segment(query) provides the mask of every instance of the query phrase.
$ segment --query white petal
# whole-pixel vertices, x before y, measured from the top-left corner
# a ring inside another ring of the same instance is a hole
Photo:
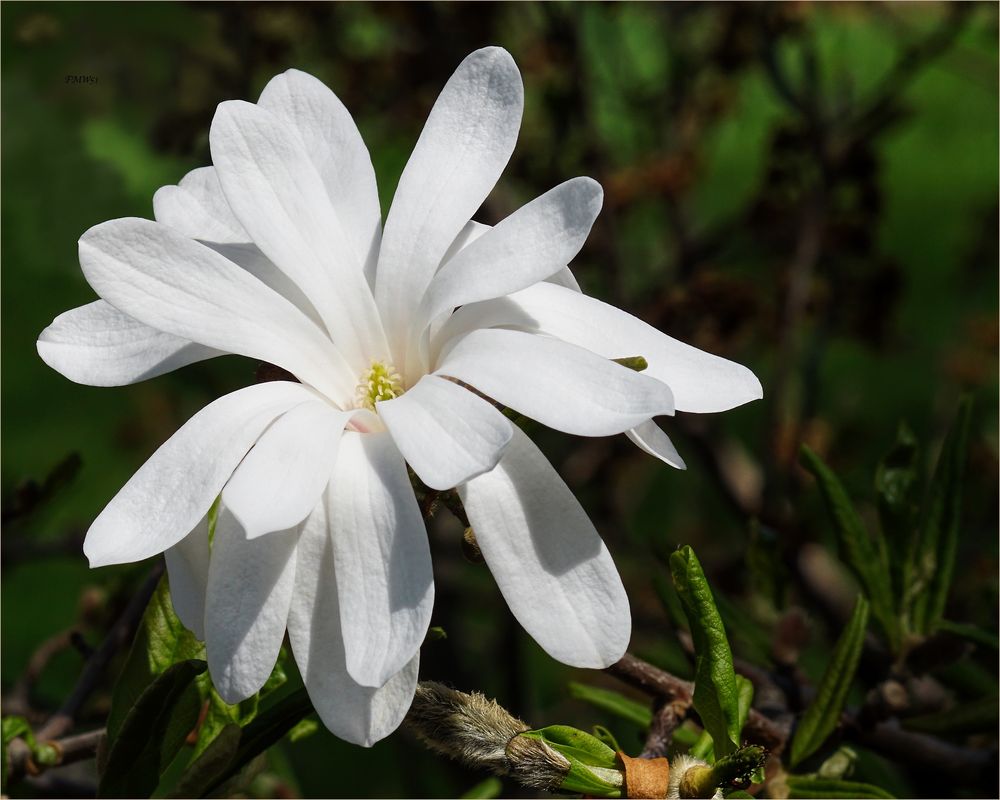
[[[520,290],[552,276],[574,258],[584,243],[602,204],[603,192],[599,184],[589,178],[575,178],[560,185],[521,208],[463,249],[437,272],[427,290],[422,311],[424,321],[433,320],[441,313],[472,302],[498,297]]]
[[[209,248],[155,222],[133,218],[113,220],[91,228],[81,238],[79,248],[81,265],[88,282],[105,300],[137,320],[165,332],[228,352],[261,359],[281,366],[312,385],[337,402],[346,402],[352,395],[356,377],[324,334],[289,302],[240,267]]]
[[[300,135],[325,185],[330,202],[355,252],[362,258],[369,283],[373,285],[381,231],[381,214],[375,173],[368,150],[350,114],[336,95],[318,79],[306,73],[291,69],[271,80],[262,92],[258,104],[292,123]]]
[[[168,573],[171,599],[177,618],[200,640],[204,640],[205,607],[210,555],[208,518],[207,513],[190,533],[179,542],[164,552],[166,566]]]
[[[557,430],[584,436],[600,436],[621,433],[654,416],[674,413],[670,390],[662,383],[576,346],[547,337],[515,330],[484,329],[470,332],[445,354],[436,371],[467,383],[497,401]]]
[[[319,312],[333,340],[349,360],[357,374],[375,358],[384,358],[387,354],[379,317],[364,271],[365,253],[358,253],[331,203],[324,183],[298,132],[290,123],[264,108],[238,100],[220,103],[213,120],[210,137],[213,160],[229,204],[260,250],[298,285]]]
[[[433,578],[426,530],[402,458],[388,433],[362,434],[350,431],[343,434],[336,464],[326,496],[332,538],[347,669],[353,679],[364,686],[381,687],[411,660],[423,641],[429,624],[434,595]]]
[[[288,631],[293,653],[311,700],[324,724],[336,735],[350,742],[368,747],[393,732],[400,724],[409,708],[417,683],[419,652],[394,676],[380,688],[363,687],[351,678],[346,667],[338,582],[339,572],[335,570],[333,548],[325,503],[320,503],[303,525],[298,545],[295,585],[288,621]]]
[[[511,611],[525,629],[553,658],[576,667],[605,668],[622,657],[629,643],[631,626],[628,598],[610,554],[579,503],[543,455],[523,432],[515,427],[514,436],[496,470],[471,480],[458,490],[480,548]]]
[[[494,325],[515,326],[525,330],[534,330],[571,342],[608,358],[642,355],[650,366],[642,373],[667,383],[673,392],[677,411],[702,413],[723,411],[762,397],[762,387],[755,375],[742,365],[705,352],[670,337],[631,315],[599,300],[552,284],[541,283],[505,298],[465,307],[456,312],[440,332],[436,346],[468,329]]]
[[[377,410],[402,455],[424,483],[432,489],[445,490],[493,468],[511,437],[511,424],[493,405],[453,382],[427,374],[418,383],[399,398],[377,404]]]
[[[403,353],[413,314],[427,286],[453,241],[493,188],[512,153],[519,128],[523,103],[523,87],[516,65],[508,52],[495,46],[475,51],[463,61],[439,95],[403,173],[385,224],[376,277],[376,298],[383,317],[393,327],[389,333],[395,354]]]
[[[263,685],[274,668],[286,628],[294,583],[297,530],[283,531],[255,540],[248,540],[242,528],[223,503],[220,507],[212,549],[206,601],[205,636],[208,665],[214,686],[224,701],[231,704],[239,702],[256,693]]]
[[[163,186],[153,196],[154,217],[157,221],[177,230],[190,238],[220,243],[232,243],[248,242],[250,238],[234,215],[223,194],[216,171],[212,166],[192,170],[175,186]]]
[[[252,243],[216,243],[208,241],[202,243],[224,256],[248,272],[270,288],[291,302],[321,329],[326,327],[311,302],[297,285],[284,273],[280,270]]]
[[[102,299],[59,315],[40,335],[37,344],[38,353],[45,363],[74,382],[95,386],[119,386],[133,383],[160,375],[189,364],[223,354],[216,350],[152,328],[124,314]]]
[[[336,459],[341,433],[354,411],[337,411],[325,402],[318,400],[297,406],[280,417],[266,430],[236,470],[223,491],[223,499],[227,507],[242,525],[249,540],[268,533],[289,529],[302,522],[317,503],[326,487]]]
[[[460,251],[478,239],[491,229],[491,226],[471,220],[468,221],[455,238],[442,258],[441,265],[446,264]]]
[[[678,469],[686,469],[685,463],[666,434],[658,426],[654,421],[650,420],[626,432],[629,439],[646,453],[660,459],[665,463]]]
[[[576,292],[582,292],[581,288],[578,282],[569,267],[566,266],[545,280],[548,282],[564,287]]]
[[[109,503],[90,527],[83,547],[92,567],[138,561],[164,551],[182,539],[206,513],[239,462],[267,426],[280,414],[301,403],[314,400],[316,396],[301,384],[277,381],[245,388],[216,400],[196,414],[150,457]]]

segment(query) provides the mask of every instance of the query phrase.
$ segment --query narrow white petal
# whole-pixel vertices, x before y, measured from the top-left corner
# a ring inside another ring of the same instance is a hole
[[[653,420],[649,420],[626,432],[629,439],[646,453],[659,459],[670,466],[680,469],[686,469],[686,465],[670,439]]]
[[[191,363],[221,355],[219,351],[152,328],[119,311],[103,299],[60,314],[40,335],[37,344],[38,353],[45,363],[74,382],[95,386],[118,386],[134,383],[166,373]]]
[[[205,639],[205,603],[208,580],[210,551],[208,518],[207,513],[189,534],[164,552],[170,587],[170,595],[175,612],[182,623],[200,640]]]
[[[79,243],[80,262],[87,280],[102,298],[133,318],[162,331],[224,351],[261,359],[278,365],[312,385],[337,402],[346,402],[352,394],[356,376],[322,332],[296,307],[239,266],[209,248],[155,222],[132,218],[106,222],[86,231]]]
[[[190,238],[219,243],[232,243],[249,242],[249,236],[234,215],[225,198],[214,166],[192,170],[175,186],[162,186],[153,196],[154,218],[159,222],[165,224]]]
[[[723,411],[762,397],[762,387],[755,375],[742,365],[700,350],[666,335],[635,317],[597,299],[548,283],[541,283],[501,299],[464,307],[454,314],[438,335],[435,348],[470,329],[495,325],[511,326],[555,336],[609,358],[642,355],[650,365],[644,373],[669,385],[673,392],[677,411],[702,413]]]
[[[570,268],[567,265],[545,280],[548,282],[571,290],[579,293],[583,291]]]
[[[338,457],[326,496],[332,538],[347,669],[353,679],[364,686],[381,687],[410,661],[421,645],[429,625],[434,593],[430,553],[423,519],[413,493],[404,462],[388,433],[359,434],[348,430],[342,437]]]
[[[291,69],[271,80],[262,92],[258,104],[292,123],[298,132],[325,185],[330,202],[355,252],[362,258],[370,285],[374,285],[374,275],[381,235],[381,213],[375,173],[368,150],[350,114],[336,95],[321,81],[306,73]]]
[[[294,585],[297,530],[282,531],[256,540],[248,540],[242,528],[222,503],[220,507],[211,554],[205,612],[205,638],[208,664],[214,686],[224,701],[231,704],[242,701],[260,690],[274,668],[285,632]]]
[[[467,383],[497,401],[557,430],[584,436],[600,436],[621,433],[654,416],[674,413],[670,389],[662,383],[579,347],[548,337],[514,330],[484,329],[473,331],[461,339],[444,356],[436,371]]]
[[[512,154],[519,127],[523,104],[523,87],[516,65],[508,52],[495,46],[475,51],[463,61],[439,95],[403,173],[385,224],[376,277],[376,298],[383,317],[393,327],[389,333],[395,354],[403,353],[413,314],[445,253],[492,189]]]
[[[262,107],[240,101],[228,101],[219,105],[213,120],[210,137],[213,160],[229,204],[260,250],[298,285],[315,306],[335,343],[358,372],[374,358],[386,357],[385,341],[372,293],[364,274],[364,260],[368,253],[358,253],[330,201],[324,182],[299,133],[291,123]]]
[[[458,488],[481,550],[511,611],[528,633],[555,659],[576,667],[605,668],[622,657],[629,643],[631,626],[628,598],[610,554],[580,504],[542,454],[521,430],[514,428],[514,436],[497,468]]]
[[[419,652],[395,675],[380,688],[363,687],[352,679],[347,670],[342,627],[338,580],[340,573],[335,569],[332,537],[325,503],[320,503],[303,525],[298,545],[295,585],[288,621],[288,631],[293,653],[311,700],[325,726],[339,737],[350,742],[368,747],[390,734],[399,726],[409,708],[417,683]]]
[[[454,239],[442,258],[441,262],[441,266],[445,265],[463,249],[478,239],[492,228],[492,226],[469,220]]]
[[[338,446],[344,427],[354,412],[337,410],[320,399],[294,407],[275,421],[263,434],[236,470],[223,491],[223,499],[227,507],[243,526],[249,539],[273,532],[287,530],[302,522],[319,500],[328,482],[337,456]]]
[[[180,541],[206,513],[239,462],[267,426],[278,416],[296,405],[314,400],[316,396],[301,384],[277,381],[248,387],[220,398],[197,413],[151,456],[109,503],[90,527],[83,547],[92,567],[142,560],[165,550]]]
[[[402,455],[424,483],[431,488],[441,490],[449,489],[479,474],[493,469],[512,435],[511,424],[493,405],[453,382],[431,375],[426,375],[401,397],[377,404],[377,410]]]
[[[435,319],[438,314],[469,303],[499,297],[530,286],[555,274],[574,258],[584,243],[602,205],[603,191],[598,183],[589,178],[575,178],[560,185],[521,208],[461,250],[437,272],[428,288],[422,309],[424,322]]]

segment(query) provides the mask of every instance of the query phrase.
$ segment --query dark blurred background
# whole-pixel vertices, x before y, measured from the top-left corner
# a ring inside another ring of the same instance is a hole
[[[748,365],[761,378],[766,399],[722,415],[679,417],[664,424],[690,468],[678,473],[643,455],[623,438],[583,440],[535,429],[531,432],[587,508],[616,558],[634,607],[632,650],[682,674],[689,670],[655,586],[667,574],[659,558],[681,542],[694,545],[737,630],[767,632],[800,604],[808,628],[800,667],[817,678],[853,593],[831,554],[832,533],[814,484],[797,465],[798,446],[805,441],[838,471],[869,520],[874,519],[872,473],[904,420],[915,431],[931,466],[963,390],[976,401],[956,586],[948,615],[995,631],[997,622],[997,384],[998,208],[997,5],[972,3],[460,4],[72,4],[24,2],[2,6],[2,323],[3,415],[2,688],[39,715],[56,707],[80,672],[80,652],[59,646],[28,692],[22,680],[33,652],[71,628],[94,644],[148,567],[144,565],[89,571],[79,546],[89,522],[148,455],[204,403],[254,380],[255,363],[235,357],[207,362],[133,387],[104,389],[73,385],[40,362],[33,341],[55,315],[94,299],[77,266],[76,240],[90,225],[119,216],[152,216],[151,194],[209,160],[208,132],[215,106],[227,98],[254,99],[271,76],[293,66],[322,78],[352,111],[373,157],[384,209],[437,93],[464,55],[488,43],[507,47],[522,70],[527,95],[522,132],[511,164],[477,218],[490,224],[570,176],[591,175],[607,192],[604,209],[573,269],[585,291],[620,306],[677,338]],[[431,526],[438,594],[434,621],[449,637],[424,648],[422,676],[486,692],[531,723],[608,724],[626,749],[638,749],[638,730],[569,698],[568,679],[610,685],[605,677],[571,670],[551,661],[513,621],[485,567],[463,560],[459,526],[442,511]],[[484,777],[440,760],[401,732],[366,752],[322,732],[272,753],[267,793],[313,796],[456,796]],[[858,774],[904,796],[936,792],[935,778],[862,752]],[[970,673],[996,705],[995,657],[987,652]],[[754,636],[735,636],[737,655],[753,658]],[[816,603],[816,580],[835,587]]]

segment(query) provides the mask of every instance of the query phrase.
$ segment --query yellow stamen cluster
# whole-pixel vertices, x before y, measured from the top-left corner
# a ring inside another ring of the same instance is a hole
[[[356,406],[374,411],[376,402],[393,399],[401,395],[404,391],[401,377],[390,364],[380,361],[373,361],[370,368],[363,375],[357,387],[355,396]]]

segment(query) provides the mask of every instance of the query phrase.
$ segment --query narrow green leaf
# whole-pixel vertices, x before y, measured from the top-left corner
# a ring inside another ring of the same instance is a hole
[[[207,664],[202,660],[190,659],[173,664],[155,679],[142,693],[121,724],[117,737],[110,747],[105,770],[101,777],[98,794],[103,797],[148,797],[158,785],[159,777],[183,744],[186,737],[196,724],[200,708],[199,696],[193,684],[195,678],[206,670]]]
[[[972,408],[971,398],[965,396],[944,443],[921,515],[922,519],[916,568],[928,585],[928,590],[917,596],[914,606],[914,627],[918,632],[931,633],[936,630],[944,612],[953,576],[959,530],[961,505]]]
[[[899,621],[896,611],[887,554],[883,538],[872,540],[838,477],[811,449],[804,445],[801,449],[801,457],[803,464],[816,478],[833,521],[842,557],[857,577],[871,604],[872,612],[880,624],[894,650],[900,639]]]
[[[948,632],[996,651],[1000,648],[1000,641],[995,633],[971,624],[959,623],[942,619],[937,624],[937,630]]]
[[[501,796],[503,787],[501,781],[497,778],[492,776],[475,785],[461,796],[462,800],[492,800]]]
[[[622,749],[613,733],[605,727],[600,725],[594,725],[592,731],[594,736],[609,747],[616,752],[622,751]]]
[[[800,720],[791,744],[790,763],[793,767],[818,750],[837,726],[847,695],[855,674],[862,650],[869,616],[869,603],[860,595],[852,616],[836,644],[813,701]]]
[[[905,718],[900,722],[905,729],[942,736],[995,732],[1000,721],[997,695],[979,699],[974,702],[954,707],[946,711]]]
[[[888,544],[891,556],[889,562],[893,580],[895,597],[904,598],[903,609],[908,608],[913,582],[913,566],[917,542],[917,527],[916,522],[918,507],[916,496],[919,482],[919,450],[916,438],[910,428],[904,423],[900,423],[895,442],[879,463],[875,477],[875,487],[878,499],[878,509],[882,532]]]
[[[649,706],[627,697],[616,691],[594,687],[571,681],[568,685],[570,694],[573,698],[578,699],[630,721],[644,728],[648,728],[651,724],[653,715]]]
[[[670,564],[673,580],[688,620],[695,649],[696,671],[693,704],[707,730],[712,737],[716,755],[721,757],[735,750],[739,743],[739,699],[729,642],[710,588],[694,551],[686,546],[671,555]]]
[[[559,787],[561,791],[576,794],[580,794],[591,797],[614,798],[621,798],[621,788],[615,786],[610,782],[595,774],[589,767],[571,759],[570,769]]]
[[[732,790],[724,793],[724,797],[728,800],[753,800],[753,796],[742,790]]]
[[[320,725],[317,719],[310,717],[306,717],[293,726],[287,735],[290,742],[294,743],[310,736],[319,731]]]
[[[542,740],[572,761],[577,761],[583,765],[611,769],[616,767],[616,752],[595,736],[570,726],[560,725],[552,725],[544,728],[523,732],[522,736]]]
[[[754,693],[754,688],[753,684],[749,679],[742,675],[736,675],[737,688],[738,694],[738,728],[741,734],[749,716],[752,704]]]
[[[832,800],[848,799],[855,800],[892,800],[893,795],[874,785],[851,781],[804,776],[788,775],[786,779],[790,800],[811,800],[815,798],[826,798]]]
[[[707,730],[702,730],[695,742],[690,746],[689,754],[694,757],[701,759],[709,763],[714,762],[715,758],[712,737]]]

